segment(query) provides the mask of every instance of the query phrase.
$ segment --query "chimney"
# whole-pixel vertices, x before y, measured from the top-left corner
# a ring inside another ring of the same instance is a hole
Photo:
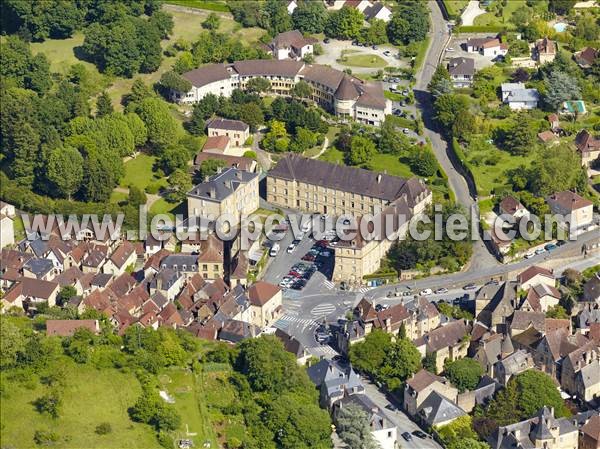
[[[212,186],[209,193],[209,197],[211,198],[215,198],[216,196],[216,189],[213,187]]]
[[[156,282],[157,291],[162,289],[162,279],[160,275],[157,275]]]
[[[204,178],[204,182],[206,183],[209,182],[210,178],[207,174]]]
[[[392,318],[388,317],[385,320],[386,330],[389,334],[391,331],[391,319]]]
[[[377,183],[379,184],[381,182],[382,178],[382,174],[378,174],[377,177]]]
[[[243,178],[242,173],[240,170],[237,170],[236,173],[236,178],[241,181],[242,181]]]

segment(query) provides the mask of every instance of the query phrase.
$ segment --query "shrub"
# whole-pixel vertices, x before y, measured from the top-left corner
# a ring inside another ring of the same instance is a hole
[[[156,183],[151,183],[153,184],[149,184],[145,189],[145,192],[149,194],[156,194],[158,193],[160,189],[160,185]]]
[[[52,445],[54,443],[58,442],[59,438],[58,434],[54,432],[46,430],[37,430],[34,435],[34,440],[37,445],[46,446]]]
[[[112,432],[112,428],[109,422],[104,422],[95,427],[95,433],[99,435],[104,435],[108,434]]]
[[[244,143],[245,146],[251,146],[253,143],[253,137],[251,134],[246,140]]]

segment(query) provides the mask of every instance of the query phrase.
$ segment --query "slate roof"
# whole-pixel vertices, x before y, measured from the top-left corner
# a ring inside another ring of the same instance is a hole
[[[473,76],[475,73],[475,61],[471,58],[460,57],[450,59],[448,65],[448,70],[451,76]]]
[[[45,276],[52,271],[53,267],[53,263],[51,260],[42,258],[33,258],[24,263],[23,269],[26,269],[34,274],[37,278],[41,278]]]
[[[416,392],[420,392],[436,381],[442,383],[447,383],[447,381],[444,377],[438,376],[424,369],[421,369],[405,382],[409,387]]]
[[[429,395],[421,404],[417,410],[419,414],[429,426],[433,426],[458,418],[467,414],[464,410],[455,404],[450,400],[437,392],[433,391]]]
[[[227,119],[219,117],[215,117],[207,123],[207,128],[227,130],[240,131],[244,132],[249,130],[249,125],[242,121],[238,120]],[[222,136],[215,136],[218,137],[224,137]]]
[[[259,175],[235,168],[226,168],[220,173],[215,174],[206,182],[201,183],[192,188],[187,195],[211,201],[222,201],[239,188],[241,184],[250,182]]]
[[[194,87],[201,87],[216,81],[227,79],[231,76],[224,64],[209,64],[182,74],[182,77],[191,82]]]
[[[402,178],[359,168],[335,164],[290,154],[279,160],[276,166],[268,174],[273,177],[290,180],[294,180],[333,189],[360,194],[389,201],[393,201],[399,197],[407,181]]]
[[[554,279],[552,270],[547,269],[536,265],[532,265],[522,272],[517,276],[517,280],[519,284],[523,284],[527,282],[537,275],[540,274],[552,279]]]
[[[446,325],[437,328],[420,338],[414,343],[420,345],[422,341],[426,346],[428,352],[434,352],[447,347],[453,347],[460,343],[469,331],[468,326],[464,320],[458,320],[450,322]]]

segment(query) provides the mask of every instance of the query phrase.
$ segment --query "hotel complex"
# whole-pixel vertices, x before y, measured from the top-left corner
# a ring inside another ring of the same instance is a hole
[[[366,82],[340,71],[323,65],[307,64],[302,61],[286,60],[246,60],[227,64],[209,64],[181,75],[193,85],[189,92],[171,92],[171,99],[176,102],[192,104],[198,102],[209,93],[229,97],[235,89],[244,89],[249,80],[256,78],[264,78],[271,82],[271,93],[279,95],[289,95],[292,88],[301,80],[307,82],[312,90],[311,99],[324,108],[340,116],[366,124],[380,126],[385,119],[385,115],[392,113],[392,102],[384,97],[382,86],[379,82]]]

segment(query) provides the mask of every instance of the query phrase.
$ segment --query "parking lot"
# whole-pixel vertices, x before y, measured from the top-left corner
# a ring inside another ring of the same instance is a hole
[[[267,282],[280,285],[284,291],[284,296],[289,291],[301,292],[305,294],[312,294],[333,289],[335,284],[331,280],[335,264],[334,259],[334,251],[326,241],[315,241],[312,237],[309,229],[305,229],[304,235],[300,240],[295,240],[290,228],[279,242],[266,242],[272,246],[277,244],[278,250],[273,252],[268,263],[263,279]]]

